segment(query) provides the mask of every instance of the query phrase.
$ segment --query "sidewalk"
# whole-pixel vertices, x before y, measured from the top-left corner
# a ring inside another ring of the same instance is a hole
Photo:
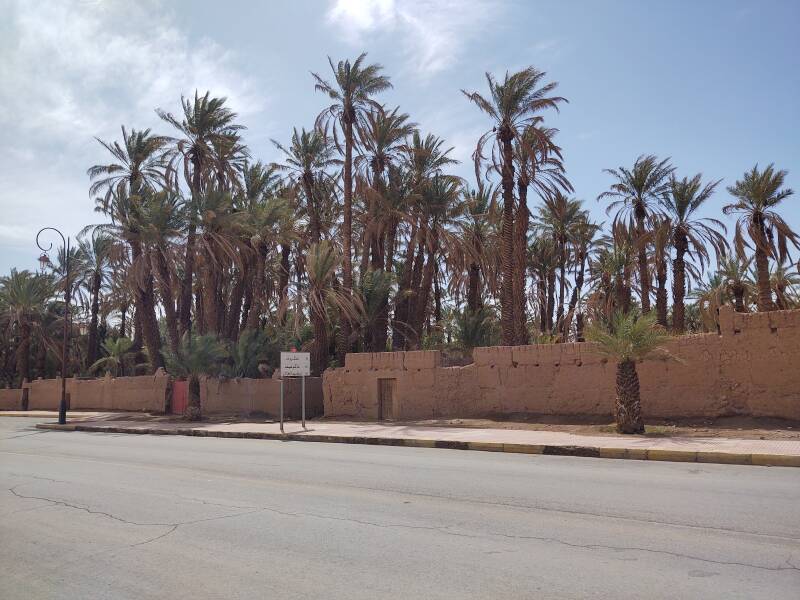
[[[275,422],[238,422],[194,423],[134,413],[71,413],[68,424],[63,426],[53,423],[40,423],[36,427],[40,429],[117,433],[263,439],[457,449],[624,459],[800,467],[800,440],[765,440],[683,437],[610,436],[593,436],[559,432],[501,429],[484,429],[372,423],[309,421],[305,432],[298,421],[286,422],[284,434]]]

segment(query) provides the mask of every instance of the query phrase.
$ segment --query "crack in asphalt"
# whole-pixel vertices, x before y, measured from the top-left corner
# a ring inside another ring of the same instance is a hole
[[[433,531],[446,535],[465,538],[489,540],[495,538],[535,541],[557,544],[572,548],[592,550],[607,550],[619,552],[638,552],[664,555],[723,566],[737,566],[769,571],[800,571],[800,567],[793,564],[788,557],[784,565],[774,567],[734,561],[722,561],[679,552],[634,546],[619,546],[600,544],[585,544],[575,543],[549,536],[538,536],[507,534],[492,532],[485,534],[475,534],[453,531],[456,525],[442,526],[434,526],[385,523],[308,512],[286,511],[271,507],[247,507],[252,509],[245,512],[171,523],[132,521],[104,511],[96,511],[87,507],[48,497],[22,494],[16,490],[24,484],[20,484],[7,490],[17,498],[38,500],[108,518],[128,525],[168,527],[168,530],[152,538],[125,546],[131,548],[149,544],[165,538],[184,526],[267,512],[289,517],[308,518],[350,523],[370,527]],[[211,505],[236,508],[236,506],[210,502],[202,499],[176,496],[183,499]],[[36,479],[55,481],[51,479],[29,476]]]

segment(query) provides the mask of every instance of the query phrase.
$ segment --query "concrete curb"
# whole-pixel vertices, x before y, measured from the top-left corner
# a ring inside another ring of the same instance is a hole
[[[613,448],[601,448],[589,446],[558,445],[514,444],[495,442],[461,441],[409,438],[390,438],[359,436],[339,436],[305,433],[286,433],[250,432],[209,430],[185,427],[168,429],[70,424],[41,423],[36,425],[36,429],[148,435],[177,435],[188,436],[334,443],[452,449],[497,452],[585,457],[617,459],[707,463],[743,465],[800,467],[800,455],[759,454],[651,449]]]

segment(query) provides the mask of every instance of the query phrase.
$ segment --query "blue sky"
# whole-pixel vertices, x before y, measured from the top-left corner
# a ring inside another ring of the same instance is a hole
[[[88,194],[87,167],[107,159],[94,137],[119,139],[119,125],[171,133],[153,112],[155,107],[178,111],[180,96],[199,89],[226,96],[248,129],[246,137],[254,157],[267,161],[279,158],[269,139],[286,141],[293,126],[310,126],[326,100],[314,90],[310,70],[328,75],[327,58],[355,57],[363,49],[390,74],[395,88],[380,98],[390,106],[400,105],[424,131],[445,137],[463,162],[455,171],[473,181],[470,152],[490,123],[460,94],[460,89],[484,91],[486,70],[497,75],[532,64],[547,73],[570,103],[547,119],[558,130],[570,180],[597,219],[604,219],[604,206],[594,199],[611,181],[601,169],[631,164],[643,152],[672,158],[680,174],[724,179],[707,212],[712,217],[729,198],[724,189],[756,162],[789,170],[788,185],[798,191],[781,210],[791,225],[800,231],[800,69],[800,3],[793,0],[729,1],[594,1],[390,0],[270,2],[204,2],[197,0],[124,2],[0,0],[0,273],[14,266],[33,268],[38,252],[32,239],[41,226],[54,225],[73,235],[88,223],[99,222]]]

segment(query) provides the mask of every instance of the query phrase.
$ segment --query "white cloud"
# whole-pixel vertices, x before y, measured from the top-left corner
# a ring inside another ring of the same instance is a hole
[[[263,101],[256,95],[251,80],[231,68],[231,54],[209,39],[191,40],[176,27],[165,6],[156,1],[137,3],[62,2],[58,1],[29,2],[21,0],[12,5],[8,39],[4,44],[3,59],[0,63],[0,103],[4,108],[0,118],[33,135],[44,134],[51,142],[54,135],[75,140],[116,130],[120,123],[152,119],[155,106],[173,107],[181,92],[188,94],[198,89],[229,97],[231,106],[243,115],[262,109]]]
[[[254,80],[236,69],[235,56],[210,39],[189,37],[178,25],[166,2],[147,0],[136,2],[104,2],[45,0],[3,2],[3,18],[0,22],[0,209],[5,217],[0,230],[0,273],[11,267],[14,254],[34,247],[33,236],[43,225],[53,225],[74,236],[83,226],[103,219],[92,211],[86,168],[107,158],[93,138],[118,140],[121,123],[138,129],[152,127],[163,133],[170,130],[154,113],[156,106],[176,112],[181,93],[189,95],[197,89],[228,97],[230,106],[244,118],[263,109],[265,101],[257,92]]]
[[[327,14],[327,19],[347,41],[353,44],[362,44],[365,40],[378,35],[396,34],[412,68],[422,76],[429,76],[446,69],[456,62],[467,44],[496,19],[501,9],[493,0],[334,0]]]

